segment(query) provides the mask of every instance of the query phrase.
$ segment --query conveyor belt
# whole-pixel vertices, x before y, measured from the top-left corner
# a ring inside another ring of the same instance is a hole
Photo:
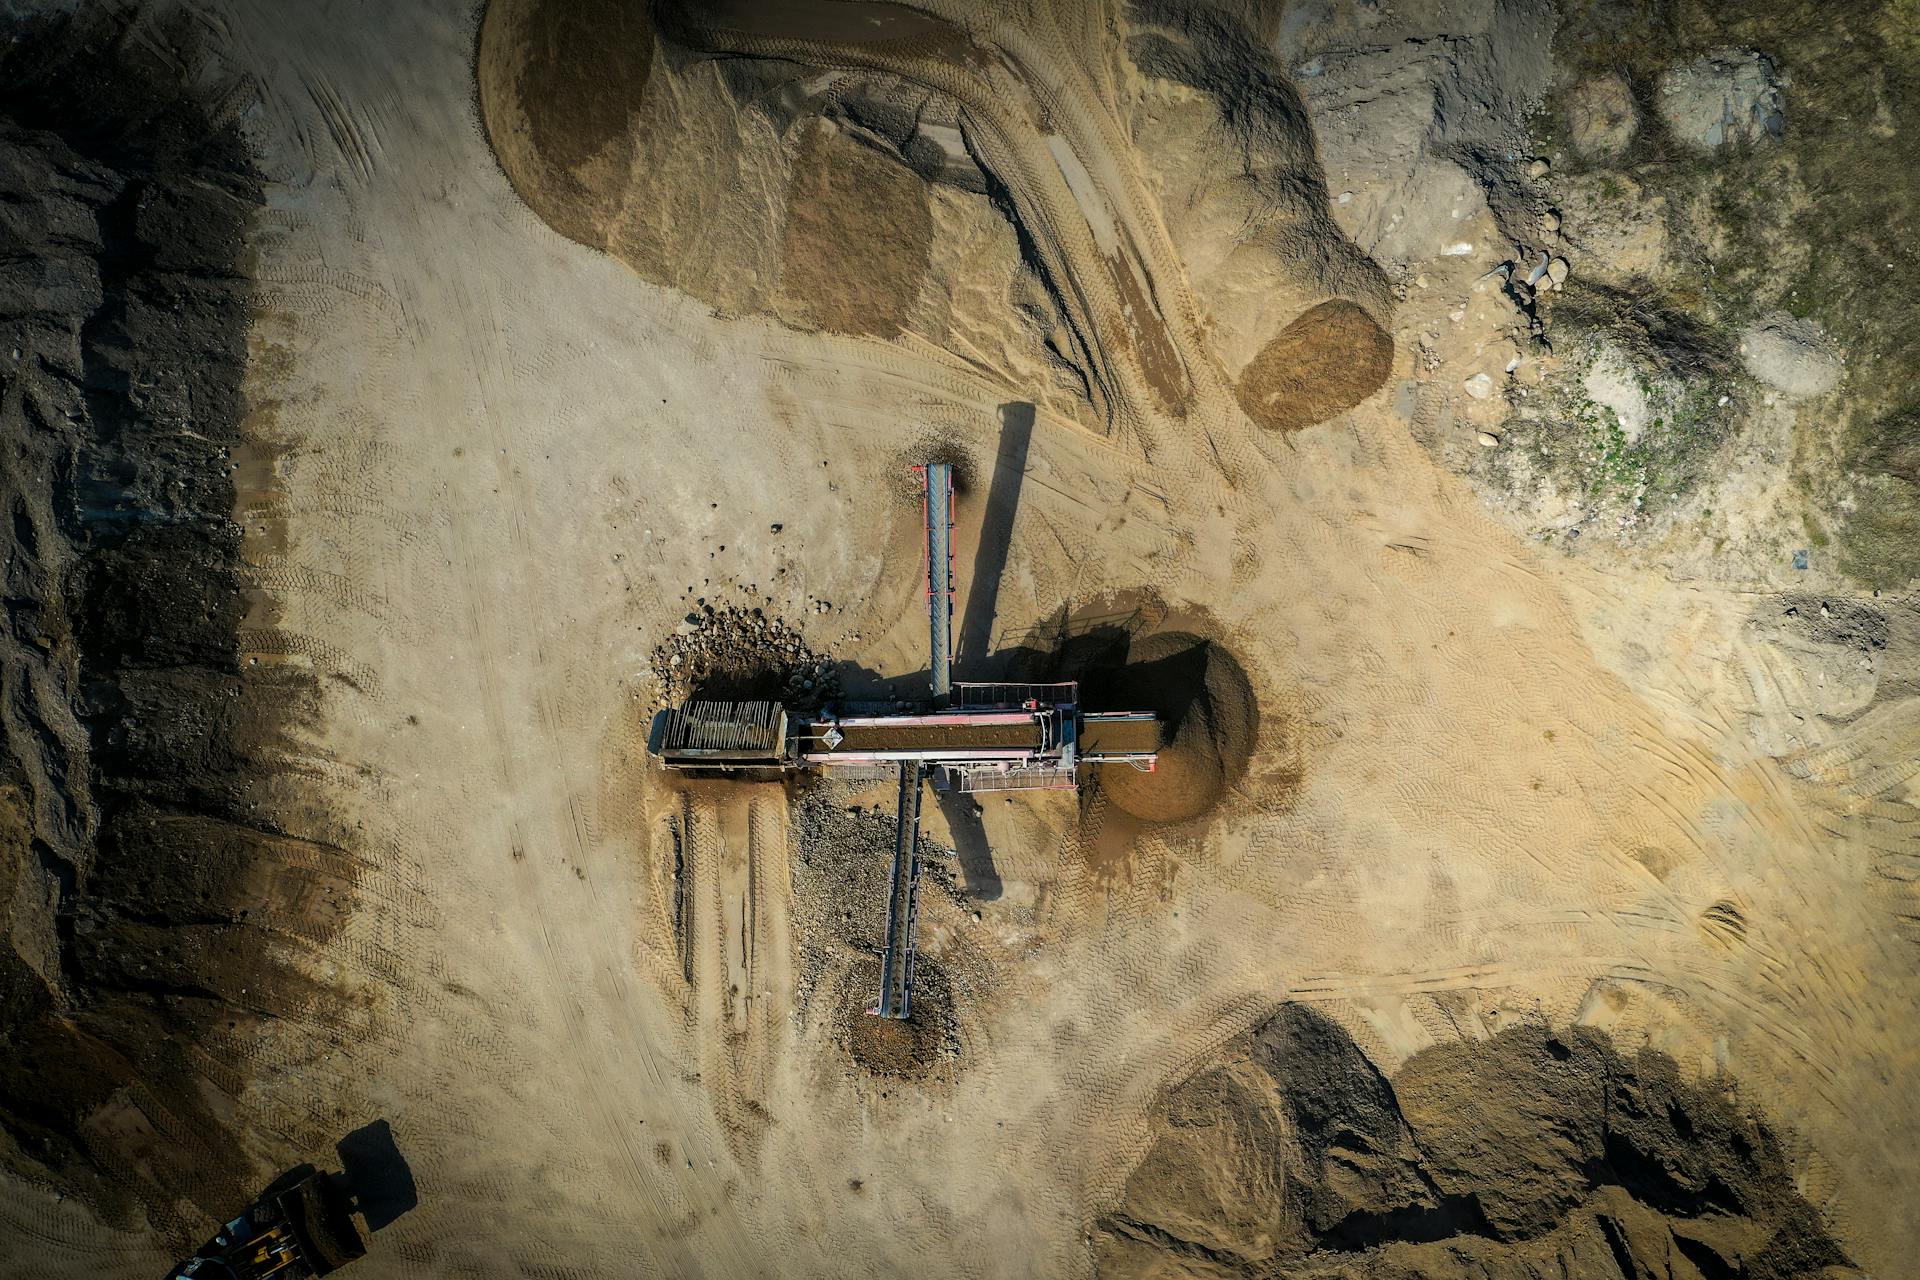
[[[918,855],[918,824],[923,767],[916,762],[900,766],[896,837],[891,878],[882,992],[878,1011],[881,1016],[904,1019],[910,1016],[920,862]]]
[[[930,678],[932,698],[937,706],[946,703],[951,689],[951,631],[954,593],[953,570],[953,484],[950,464],[926,464],[923,473],[925,500],[926,570],[930,633]]]
[[[1043,744],[1043,728],[1031,717],[994,723],[971,723],[933,716],[878,723],[826,722],[804,724],[800,731],[799,749],[803,755],[853,755],[877,751],[924,751],[982,749],[1038,750]],[[829,746],[825,737],[830,728],[841,735],[838,744]]]
[[[1108,717],[1089,715],[1082,718],[1078,740],[1082,757],[1123,756],[1151,756],[1159,751],[1161,727],[1156,717],[1129,715]]]

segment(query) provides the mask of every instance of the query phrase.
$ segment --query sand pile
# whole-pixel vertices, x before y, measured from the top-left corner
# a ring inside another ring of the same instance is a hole
[[[1711,1084],[1688,1084],[1673,1060],[1649,1050],[1627,1058],[1593,1030],[1516,1027],[1487,1041],[1444,1043],[1415,1056],[1389,1082],[1338,1025],[1307,1006],[1290,1005],[1168,1096],[1157,1119],[1161,1135],[1129,1182],[1100,1249],[1103,1274],[1137,1276],[1198,1255],[1222,1274],[1495,1276],[1548,1274],[1641,1275],[1640,1259],[1685,1259],[1685,1274],[1795,1276],[1846,1260],[1802,1197],[1776,1135]]]
[[[1234,390],[1241,407],[1256,423],[1275,430],[1294,430],[1326,420],[1354,406],[1381,389],[1392,369],[1393,341],[1366,311],[1352,302],[1333,300],[1317,305],[1286,326],[1243,370]]]
[[[1259,714],[1250,682],[1237,660],[1217,642],[1187,632],[1167,631],[1141,637],[1129,643],[1121,664],[1087,673],[1083,695],[1089,709],[1152,710],[1162,718],[1164,744],[1155,770],[1149,773],[1122,766],[1103,769],[1098,783],[1110,800],[1126,813],[1151,824],[1189,821],[1209,811],[1244,773],[1257,735]]]
[[[632,134],[652,70],[655,40],[646,7],[609,0],[586,0],[582,3],[490,4],[481,31],[477,69],[481,110],[498,161],[526,204],[564,236],[603,248],[636,151]]]
[[[866,145],[825,116],[834,103],[811,100],[793,65],[702,62],[662,42],[642,8],[609,3],[575,5],[553,0],[495,0],[482,26],[476,69],[482,115],[497,158],[526,205],[562,235],[612,254],[647,279],[684,290],[727,312],[769,311],[795,327],[886,337],[898,335],[924,284],[932,232],[926,180],[881,146]]]
[[[822,121],[803,130],[782,235],[780,294],[775,305],[780,316],[803,327],[839,333],[892,337],[900,332],[927,270],[932,224],[925,185],[917,175]]]

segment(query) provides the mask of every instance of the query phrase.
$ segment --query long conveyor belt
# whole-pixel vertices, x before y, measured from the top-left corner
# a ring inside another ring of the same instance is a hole
[[[901,717],[887,721],[815,722],[801,725],[798,740],[799,753],[808,757],[851,757],[873,752],[996,750],[1009,751],[1034,751],[1041,748],[1045,740],[1041,726],[1030,716],[1009,715],[998,723],[987,723],[955,717]],[[828,746],[826,738],[829,729],[839,736],[836,745]]]
[[[918,826],[923,766],[915,761],[900,765],[896,836],[891,880],[882,991],[878,1012],[881,1016],[904,1019],[910,1016],[920,862],[918,852]]]

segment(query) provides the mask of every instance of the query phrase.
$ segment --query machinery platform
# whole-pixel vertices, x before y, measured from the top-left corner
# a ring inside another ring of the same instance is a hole
[[[953,481],[948,464],[915,466],[923,484],[923,559],[929,627],[930,700],[921,710],[892,714],[840,714],[835,708],[803,716],[776,702],[692,701],[657,715],[648,747],[668,768],[730,771],[897,767],[899,780],[898,820],[889,897],[882,991],[874,1012],[895,1019],[909,1016],[920,866],[917,839],[922,781],[965,792],[1077,788],[1083,765],[1125,765],[1152,771],[1161,746],[1161,723],[1151,711],[1084,712],[1076,683],[951,682],[954,586]]]

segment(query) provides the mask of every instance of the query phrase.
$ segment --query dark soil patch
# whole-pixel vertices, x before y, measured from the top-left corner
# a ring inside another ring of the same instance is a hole
[[[184,89],[193,60],[191,31],[99,15],[19,24],[0,56],[0,209],[17,267],[0,278],[0,412],[9,448],[0,483],[7,509],[7,623],[0,631],[0,903],[8,903],[0,950],[0,1124],[31,1173],[81,1193],[115,1221],[133,1222],[139,1202],[166,1238],[183,1245],[204,1235],[205,1219],[181,1217],[183,1201],[220,1221],[246,1201],[268,1171],[248,1158],[279,1140],[227,1132],[248,1040],[265,1020],[298,1010],[308,1026],[326,1022],[324,995],[282,958],[332,937],[352,905],[357,864],[321,800],[282,765],[316,712],[314,680],[287,667],[243,669],[237,645],[245,585],[230,460],[241,449],[249,304],[245,235],[263,194],[242,135]]]
[[[1289,1004],[1226,1056],[1246,1055],[1274,1084],[1271,1100],[1259,1091],[1175,1088],[1158,1119],[1162,1134],[1140,1167],[1204,1194],[1143,1196],[1130,1183],[1124,1211],[1102,1224],[1119,1237],[1183,1258],[1199,1252],[1229,1273],[1290,1276],[1455,1274],[1514,1275],[1560,1274],[1567,1259],[1596,1256],[1665,1257],[1677,1247],[1702,1275],[1805,1275],[1847,1260],[1804,1197],[1775,1132],[1718,1086],[1688,1081],[1671,1058],[1648,1049],[1626,1056],[1590,1028],[1515,1027],[1486,1041],[1442,1044],[1415,1056],[1389,1082],[1340,1027],[1311,1008]],[[1245,1261],[1220,1253],[1220,1242],[1249,1240],[1239,1191],[1250,1172],[1286,1188],[1269,1220],[1281,1239],[1265,1255]],[[1262,1142],[1255,1162],[1245,1134],[1290,1134]],[[1238,1112],[1285,1111],[1285,1125]],[[1196,1083],[1221,1074],[1204,1067]]]
[[[1243,411],[1259,425],[1276,430],[1296,430],[1321,422],[1360,403],[1382,387],[1391,371],[1393,355],[1392,339],[1362,307],[1342,299],[1318,304],[1289,324],[1254,357],[1241,374],[1234,391]]]
[[[933,224],[926,182],[911,170],[823,122],[802,124],[789,192],[782,239],[780,289],[776,309],[783,319],[801,327],[845,334],[892,338],[900,332],[928,268]]]

